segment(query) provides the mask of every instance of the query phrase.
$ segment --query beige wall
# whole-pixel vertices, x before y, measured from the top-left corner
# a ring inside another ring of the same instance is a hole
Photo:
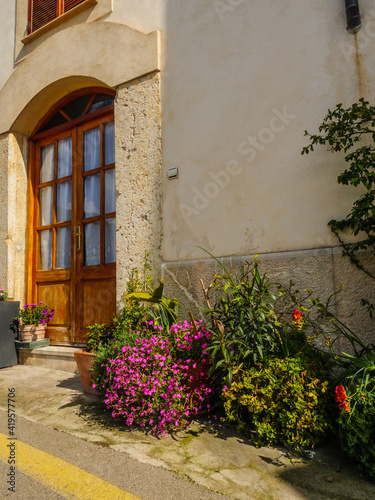
[[[1,222],[0,229],[0,287],[4,288],[10,296],[22,302],[25,298],[25,272],[26,246],[27,174],[28,143],[26,138],[19,135],[9,134],[0,135],[0,218]]]
[[[0,17],[1,21],[0,32],[0,88],[2,87],[13,70],[14,58],[14,30],[16,10],[15,7],[15,1],[4,0],[0,0]]]
[[[161,30],[164,26],[166,14],[166,10],[169,4],[169,0],[113,0],[113,12],[105,19],[108,21],[121,23],[133,28],[144,33],[149,33],[155,30]]]
[[[339,102],[349,105],[360,97],[373,98],[372,90],[375,73],[375,13],[372,0],[360,1],[363,20],[363,29],[356,37],[347,33],[344,1],[281,0],[277,2],[269,0],[214,2],[210,0],[173,0],[168,4],[164,33],[164,54],[162,78],[163,140],[164,177],[169,166],[179,165],[179,180],[165,181],[163,257],[166,262],[202,258],[203,253],[192,245],[204,246],[217,256],[250,254],[324,247],[336,244],[326,224],[330,219],[345,217],[356,194],[354,188],[337,186],[336,177],[343,168],[342,159],[327,152],[325,147],[317,148],[313,155],[300,156],[301,148],[308,143],[303,136],[305,129],[315,133],[327,111]],[[218,5],[227,5],[226,11],[219,10]]]

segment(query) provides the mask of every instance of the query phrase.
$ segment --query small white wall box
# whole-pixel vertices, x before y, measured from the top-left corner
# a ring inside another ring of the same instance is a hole
[[[176,166],[168,169],[168,179],[170,179],[170,180],[178,178],[178,167]]]

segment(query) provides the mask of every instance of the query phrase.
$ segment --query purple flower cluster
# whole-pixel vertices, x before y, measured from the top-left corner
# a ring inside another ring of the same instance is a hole
[[[206,349],[207,350],[209,339],[213,336],[205,326],[202,320],[195,322],[195,328],[193,323],[185,321],[173,324],[169,332],[169,334],[174,340],[176,348],[180,357],[185,359],[186,357],[204,363],[206,362],[208,357]]]
[[[161,335],[159,331],[150,338],[139,338],[133,347],[128,345],[122,347],[120,355],[115,359],[108,360],[107,371],[108,380],[111,380],[105,396],[106,407],[111,410],[113,418],[121,417],[129,427],[137,426],[150,427],[156,435],[178,428],[187,422],[188,418],[200,411],[209,408],[207,400],[212,390],[209,386],[207,376],[202,367],[206,357],[205,349],[207,345],[206,340],[209,334],[205,327],[198,322],[198,331],[193,330],[193,325],[186,322],[173,325],[167,336]],[[200,351],[196,359],[190,356],[183,358],[179,354],[192,352],[194,343],[200,344]],[[198,379],[193,385],[191,379]],[[175,340],[173,334],[178,334]]]

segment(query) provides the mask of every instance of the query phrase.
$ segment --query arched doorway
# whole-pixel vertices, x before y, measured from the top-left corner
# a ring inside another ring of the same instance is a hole
[[[55,316],[48,326],[47,335],[53,344],[74,345],[84,343],[87,326],[108,321],[115,314],[116,302],[116,231],[115,180],[114,93],[102,88],[92,88],[76,92],[63,99],[44,117],[31,137],[30,160],[30,188],[28,266],[28,300],[36,303],[43,302],[55,309]]]

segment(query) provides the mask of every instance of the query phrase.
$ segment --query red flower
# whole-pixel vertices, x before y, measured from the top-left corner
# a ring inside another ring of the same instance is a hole
[[[335,398],[335,402],[339,402],[342,403],[346,401],[347,397],[344,387],[341,385],[340,385],[336,387],[335,392],[336,396]]]
[[[349,402],[347,398],[347,395],[343,386],[341,385],[340,385],[336,387],[335,392],[336,395],[334,400],[340,404],[338,406],[340,410],[344,410],[349,413],[350,411],[350,407]]]
[[[302,313],[297,309],[295,309],[293,313],[293,321],[299,322],[299,321],[302,317]]]
[[[350,409],[349,404],[346,400],[345,402],[341,403],[338,405],[339,409],[344,409],[346,412],[350,412]]]

